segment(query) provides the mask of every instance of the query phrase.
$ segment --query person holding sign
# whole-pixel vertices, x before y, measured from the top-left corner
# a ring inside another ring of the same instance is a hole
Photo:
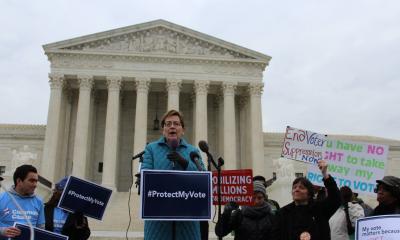
[[[6,192],[2,192],[0,195],[0,228],[1,234],[0,239],[2,240],[18,236],[22,233],[19,229],[13,226],[15,222],[29,225],[28,220],[35,227],[44,228],[45,219],[44,216],[43,203],[41,199],[36,196],[34,192],[37,186],[38,178],[37,169],[31,165],[22,165],[17,167],[13,175],[14,186],[13,186]],[[16,204],[14,201],[15,198]]]
[[[44,208],[45,212],[45,228],[46,230],[61,234],[69,237],[69,240],[85,240],[89,238],[91,232],[88,226],[88,219],[81,214],[77,213],[69,213],[62,209],[57,206],[68,179],[69,178],[65,177],[55,184],[55,188],[51,197],[49,201],[45,204]]]
[[[265,187],[261,181],[254,181],[253,186],[254,195],[253,193],[254,206],[243,206],[240,210],[237,203],[231,202],[225,205],[224,211],[221,217],[218,221],[215,228],[215,232],[217,236],[221,237],[225,236],[234,230],[235,235],[234,240],[272,240],[272,230],[274,218],[270,205],[266,201],[266,191]]]
[[[372,216],[396,214],[400,214],[400,178],[393,176],[386,176],[381,180],[377,180],[377,186],[375,190],[377,194],[377,200],[380,204],[373,210]]]
[[[179,170],[196,171],[200,170],[197,166],[202,167],[201,171],[205,169],[204,165],[200,157],[196,160],[190,161],[190,154],[194,152],[201,157],[199,150],[195,147],[187,143],[183,138],[185,128],[182,114],[175,110],[170,110],[162,117],[161,122],[162,132],[163,136],[155,142],[151,142],[146,146],[141,169],[170,170]],[[145,221],[144,232],[144,238],[147,240],[161,240],[165,239],[170,240],[174,234],[176,240],[184,240],[188,239],[195,240],[200,240],[200,225],[198,221]]]
[[[274,228],[272,239],[281,240],[330,240],[330,230],[328,220],[335,212],[341,204],[341,199],[338,187],[334,179],[327,172],[327,163],[323,160],[318,160],[318,166],[323,176],[323,182],[329,194],[325,200],[317,202],[313,200],[314,192],[312,183],[308,179],[301,177],[295,179],[292,185],[292,194],[293,202],[285,206],[278,211],[276,224]]]

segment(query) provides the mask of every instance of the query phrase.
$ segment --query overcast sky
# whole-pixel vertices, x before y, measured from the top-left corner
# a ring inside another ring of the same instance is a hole
[[[46,124],[50,89],[48,83],[49,62],[43,52],[42,45],[71,38],[159,19],[163,19],[271,56],[272,60],[264,73],[263,114],[263,130],[269,132],[284,132],[287,125],[327,134],[367,135],[400,140],[400,1],[358,0],[314,1],[310,0],[294,1],[282,0],[278,1],[192,0],[129,1],[69,0],[28,1],[0,0],[0,24],[2,33],[0,39],[0,123]]]

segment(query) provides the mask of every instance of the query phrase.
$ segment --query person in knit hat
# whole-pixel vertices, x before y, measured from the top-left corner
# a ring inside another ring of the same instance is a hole
[[[280,208],[280,206],[278,202],[272,199],[271,200],[266,192],[265,194],[266,202],[269,204],[274,215]],[[268,187],[267,181],[266,181],[265,177],[260,175],[257,175],[253,177],[253,180],[254,182],[259,181],[264,185],[265,189]]]
[[[57,206],[68,180],[68,177],[64,177],[55,184],[55,188],[53,189],[53,193],[49,201],[45,203],[44,209],[45,215],[45,228],[46,230],[61,234],[68,236],[70,240],[84,240],[88,239],[91,233],[88,224],[88,219],[81,214],[83,213],[69,213],[62,209]]]
[[[273,239],[271,235],[274,220],[274,216],[269,205],[266,201],[266,190],[262,181],[253,181],[253,195],[254,205],[250,206],[242,206],[240,209],[237,203],[231,202],[225,205],[224,211],[221,217],[218,221],[215,228],[215,232],[218,237],[223,237],[233,231],[235,236],[234,240],[266,240]]]

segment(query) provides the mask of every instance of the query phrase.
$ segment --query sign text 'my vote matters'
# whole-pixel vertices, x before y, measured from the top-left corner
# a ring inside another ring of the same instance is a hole
[[[322,160],[322,154],[325,142],[325,135],[320,134],[305,130],[293,128],[288,126],[286,129],[285,137],[284,139],[281,156],[285,158],[290,159],[301,161],[307,163],[316,164],[318,160]]]
[[[211,172],[174,171],[160,170],[142,170],[141,175],[141,218],[148,220],[211,220],[211,201],[212,197],[211,186]]]
[[[241,170],[225,170],[221,171],[221,176],[220,180],[221,186],[221,201],[222,205],[233,201],[241,205],[252,205],[253,201],[252,196],[253,196],[253,192],[252,169],[243,169]],[[218,206],[218,189],[217,185],[218,181],[217,173],[216,170],[213,174],[212,182],[213,184],[213,204]]]
[[[396,240],[400,239],[400,215],[381,215],[383,216],[378,216],[362,218],[358,219],[356,223],[356,230],[355,235],[356,239],[361,240]]]
[[[339,187],[344,186],[349,186],[353,191],[372,195],[376,194],[373,191],[375,187],[377,179],[383,178],[385,170],[388,151],[388,146],[378,144],[348,141],[327,138],[322,158],[328,162],[328,171],[335,179]],[[322,177],[319,170],[316,166],[309,166],[307,177],[315,184],[322,186]]]

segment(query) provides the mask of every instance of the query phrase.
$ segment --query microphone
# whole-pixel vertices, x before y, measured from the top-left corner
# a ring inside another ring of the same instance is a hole
[[[219,157],[218,160],[218,166],[223,166],[224,164],[224,159],[221,157]]]
[[[167,142],[170,147],[171,149],[172,147],[172,152],[175,152],[177,147],[178,147],[179,144],[177,139],[168,139]],[[173,169],[175,169],[175,163],[173,160],[172,163]]]
[[[209,147],[206,141],[202,140],[200,141],[199,141],[198,145],[200,149],[200,150],[208,155],[209,153]]]
[[[132,160],[139,158],[145,153],[145,150],[143,150],[143,151],[137,154],[132,157]]]
[[[191,161],[192,160],[195,164],[196,166],[199,171],[202,171],[202,168],[199,162],[199,159],[200,157],[198,153],[194,151],[193,150],[190,154]]]

